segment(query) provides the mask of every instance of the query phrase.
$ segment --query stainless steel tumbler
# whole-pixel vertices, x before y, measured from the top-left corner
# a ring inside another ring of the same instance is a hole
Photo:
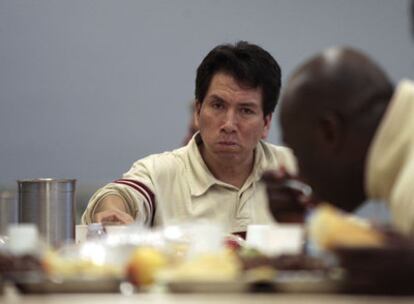
[[[18,180],[19,218],[19,223],[36,223],[40,234],[48,244],[57,247],[68,241],[74,241],[75,219],[75,203],[76,179],[60,179],[40,178],[42,179],[24,180]]]
[[[0,192],[0,235],[8,235],[8,224],[18,223],[18,204],[16,194],[8,191]]]

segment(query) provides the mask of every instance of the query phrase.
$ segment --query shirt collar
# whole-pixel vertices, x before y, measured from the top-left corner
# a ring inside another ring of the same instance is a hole
[[[202,143],[202,140],[199,132],[197,132],[190,141],[187,146],[189,150],[187,165],[188,163],[187,171],[188,179],[190,187],[191,195],[195,196],[199,196],[205,193],[212,185],[219,185],[238,190],[236,187],[225,183],[215,178],[208,168],[203,159],[200,152],[199,147]],[[252,172],[240,190],[248,188],[250,184],[257,181],[261,178],[261,174],[268,164],[264,156],[263,141],[260,141],[256,147],[255,152],[255,163]]]

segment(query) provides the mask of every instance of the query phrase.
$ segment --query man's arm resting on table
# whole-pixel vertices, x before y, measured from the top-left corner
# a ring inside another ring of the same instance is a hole
[[[100,200],[92,216],[94,222],[97,222],[113,224],[129,224],[134,222],[134,220],[130,214],[129,214],[125,203],[121,197],[116,195],[109,195]]]

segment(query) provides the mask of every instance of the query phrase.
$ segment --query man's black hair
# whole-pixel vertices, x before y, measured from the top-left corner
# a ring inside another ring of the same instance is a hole
[[[280,67],[274,58],[264,49],[254,44],[249,43],[245,41],[238,41],[235,45],[229,44],[225,44],[219,45],[209,52],[197,69],[195,96],[198,102],[202,103],[206,95],[213,77],[216,73],[221,72],[228,74],[233,77],[241,84],[251,88],[261,88],[263,97],[262,104],[263,112],[265,116],[273,112],[277,103],[279,96],[281,84],[281,71]]]

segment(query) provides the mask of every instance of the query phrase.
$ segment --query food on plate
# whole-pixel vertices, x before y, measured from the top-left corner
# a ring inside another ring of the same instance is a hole
[[[331,251],[336,258],[337,264],[344,272],[342,287],[343,291],[353,293],[396,294],[413,294],[412,282],[414,278],[414,244],[412,240],[403,236],[390,227],[377,226],[366,220],[358,218],[327,205],[322,205],[316,209],[310,220],[309,231],[310,239],[321,248]]]
[[[65,279],[82,278],[94,278],[98,279],[103,278],[118,278],[122,276],[122,269],[113,265],[98,262],[98,261],[91,259],[76,257],[70,258],[61,256],[55,252],[47,252],[43,259],[43,265],[47,274],[52,277],[57,277]]]
[[[382,247],[385,243],[385,235],[378,229],[369,222],[365,220],[341,211],[332,206],[324,203],[315,210],[310,220],[309,227],[309,234],[310,240],[316,243],[320,248],[329,250],[340,247]]]
[[[8,277],[10,275],[17,275],[23,273],[30,272],[34,272],[43,273],[44,269],[42,261],[39,257],[32,255],[28,254],[22,255],[15,255],[8,253],[0,253],[0,276]]]
[[[160,272],[158,278],[163,281],[189,281],[187,282],[196,281],[229,281],[237,279],[241,275],[242,265],[237,255],[231,250],[226,250],[216,252],[204,253],[190,258],[180,264],[172,265]]]
[[[321,258],[309,256],[304,254],[284,254],[272,257],[263,255],[249,256],[242,256],[243,268],[246,270],[263,267],[270,267],[276,270],[285,271],[328,271],[328,266]]]
[[[154,283],[155,277],[157,273],[168,265],[168,259],[166,255],[159,250],[155,248],[149,247],[139,247],[133,252],[127,267],[127,272],[129,280],[133,283],[138,286],[146,286]]]

